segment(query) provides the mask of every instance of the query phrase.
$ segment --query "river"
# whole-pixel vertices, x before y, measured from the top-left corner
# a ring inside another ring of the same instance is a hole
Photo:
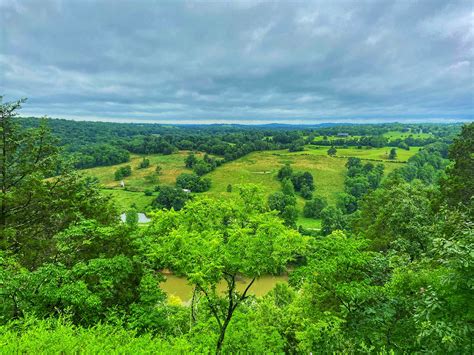
[[[138,223],[143,223],[141,224],[148,223],[152,220],[145,215],[147,214],[141,213],[137,213],[138,217]],[[122,222],[126,223],[126,213],[122,213],[120,217]]]
[[[189,285],[186,279],[172,274],[165,274],[166,280],[159,285],[168,295],[173,295],[179,297],[184,303],[191,299],[193,291],[193,286]],[[268,276],[263,276],[257,279],[251,287],[248,293],[260,297],[266,294],[273,289],[274,286],[278,283],[287,283],[288,279],[287,275],[276,276],[266,275]],[[237,289],[241,292],[243,292],[250,281],[250,279],[242,278],[237,281]],[[218,286],[218,289],[223,292],[226,290],[226,284],[223,280]]]

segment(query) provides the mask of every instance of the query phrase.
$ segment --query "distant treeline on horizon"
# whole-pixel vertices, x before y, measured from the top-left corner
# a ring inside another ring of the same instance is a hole
[[[308,126],[302,125],[269,124],[263,125],[215,124],[172,125],[153,123],[148,124],[130,123],[79,121],[61,119],[26,117],[19,117],[18,121],[25,128],[37,127],[42,121],[46,121],[58,143],[71,158],[76,168],[85,168],[118,164],[129,161],[130,153],[141,154],[171,154],[179,150],[198,151],[222,157],[224,162],[234,160],[254,151],[286,149],[293,151],[302,151],[305,145],[376,147],[390,146],[408,150],[410,146],[423,146],[436,142],[451,143],[456,134],[460,132],[463,123],[438,124],[434,123],[416,123],[348,124],[326,123]],[[392,136],[390,132],[400,132]]]

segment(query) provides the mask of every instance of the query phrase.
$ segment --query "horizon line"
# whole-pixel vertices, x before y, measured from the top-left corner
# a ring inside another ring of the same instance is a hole
[[[34,118],[38,119],[45,118],[55,120],[65,120],[79,122],[113,123],[130,124],[141,124],[182,125],[234,125],[249,126],[272,125],[301,126],[309,126],[331,124],[355,124],[359,125],[382,124],[392,124],[396,123],[403,124],[418,124],[422,123],[445,124],[452,124],[473,122],[474,120],[470,118],[448,118],[444,117],[422,118],[401,118],[395,119],[359,118],[338,118],[322,120],[320,119],[307,120],[297,119],[290,121],[263,119],[248,120],[236,119],[150,119],[130,118],[126,119],[116,118],[94,117],[80,116],[82,117],[73,116],[57,117],[30,115],[20,115],[19,118]]]

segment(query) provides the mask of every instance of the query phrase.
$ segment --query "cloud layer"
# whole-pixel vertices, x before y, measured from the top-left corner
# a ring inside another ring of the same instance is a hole
[[[21,97],[29,97],[23,113],[76,119],[153,120],[180,123],[198,120],[205,122],[278,122],[379,121],[411,119],[438,119],[471,120],[474,115],[473,78],[474,11],[471,1],[384,1],[246,2],[146,1],[98,1],[0,0],[0,92],[9,100]]]

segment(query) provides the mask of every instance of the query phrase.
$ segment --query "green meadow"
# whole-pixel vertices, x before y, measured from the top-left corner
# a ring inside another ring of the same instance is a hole
[[[410,150],[397,149],[397,161],[387,160],[390,147],[376,148],[338,148],[336,157],[327,156],[328,147],[309,145],[302,152],[289,152],[285,150],[254,152],[234,161],[226,163],[206,175],[212,180],[212,186],[210,190],[202,194],[216,198],[226,198],[230,195],[226,188],[230,184],[233,188],[240,184],[253,183],[261,186],[263,192],[267,196],[280,189],[280,183],[276,177],[278,171],[284,164],[290,164],[295,171],[308,171],[313,175],[316,188],[314,194],[325,197],[330,204],[335,204],[338,193],[344,190],[345,165],[348,157],[357,157],[376,163],[380,161],[385,165],[385,175],[397,168],[410,157],[418,151],[419,147],[411,147]],[[144,155],[132,155],[130,162],[113,166],[101,167],[83,170],[85,174],[97,177],[104,187],[104,192],[114,199],[120,211],[126,211],[134,204],[139,211],[145,211],[156,196],[155,192],[150,196],[145,196],[144,190],[152,190],[157,184],[174,185],[177,176],[182,173],[192,171],[184,167],[184,161],[189,152],[182,151],[169,155],[149,155],[145,156],[150,160],[150,167],[138,170],[138,166]],[[120,187],[120,182],[114,180],[114,173],[117,167],[131,165],[132,169],[132,175],[123,179],[125,184],[125,189]],[[320,221],[309,218],[305,218],[301,215],[297,223],[306,228],[320,228]],[[305,201],[302,197],[298,197],[297,207],[302,211]],[[158,176],[154,173],[157,165],[162,166],[162,173]]]
[[[362,159],[379,160],[384,160],[384,163],[393,162],[388,159],[389,154],[392,147],[384,147],[380,148],[364,147],[360,149],[356,147],[342,148],[336,147],[337,151],[336,157],[357,157]],[[406,162],[408,159],[419,151],[420,147],[410,147],[410,150],[407,150],[396,148],[397,155],[396,162]],[[302,155],[308,154],[323,155],[327,155],[327,151],[330,147],[324,146],[307,145],[304,152],[296,152]]]
[[[117,188],[121,189],[120,181],[114,181],[114,173],[120,167],[130,165],[133,172],[131,176],[123,178],[126,188],[132,191],[143,191],[146,189],[150,189],[159,184],[174,185],[177,176],[184,172],[192,172],[184,167],[184,160],[189,153],[186,151],[180,151],[180,152],[168,155],[152,154],[154,155],[142,155],[132,154],[129,162],[116,165],[91,168],[82,170],[86,174],[92,176],[97,177],[104,187],[113,189]],[[137,168],[144,157],[150,160],[150,167],[142,169]],[[161,166],[162,170],[159,176],[154,173],[157,165]],[[198,157],[202,154],[196,154]]]
[[[320,142],[325,140],[330,141],[335,141],[335,140],[360,138],[363,136],[357,135],[350,135],[346,137],[342,136],[318,136],[314,137],[313,142]],[[323,138],[326,137],[326,139]]]
[[[153,200],[156,196],[156,192],[151,196],[147,196],[142,192],[137,192],[115,189],[103,189],[104,194],[111,196],[114,200],[120,212],[124,212],[128,210],[133,205],[135,205],[137,210],[141,212],[146,210],[147,207],[150,206]]]
[[[431,133],[402,132],[400,131],[391,131],[384,133],[383,136],[391,140],[409,138],[407,137],[411,136],[414,138],[428,138],[432,136]]]

